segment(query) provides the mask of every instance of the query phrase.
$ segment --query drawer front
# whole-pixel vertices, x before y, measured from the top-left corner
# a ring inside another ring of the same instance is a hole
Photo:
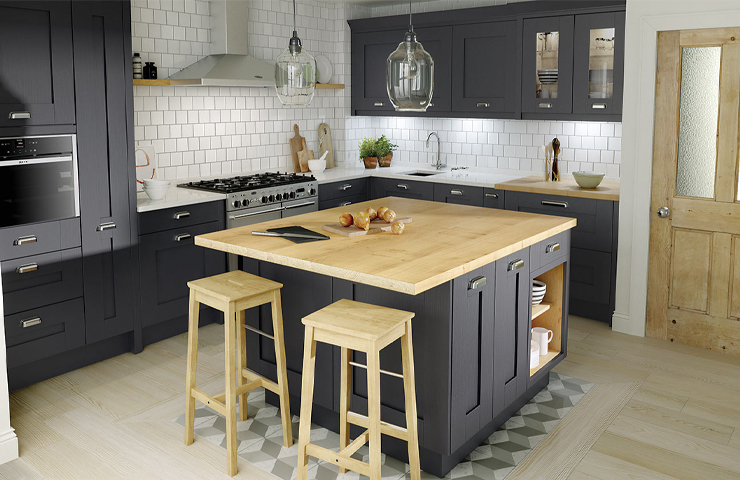
[[[367,195],[368,187],[368,178],[359,178],[350,180],[323,184],[319,185],[318,190],[319,202],[327,201],[332,199],[341,198],[352,196],[356,196]]]
[[[0,258],[7,260],[77,247],[81,246],[80,227],[79,218],[50,222],[17,226],[0,229]]]
[[[329,200],[319,201],[319,210],[321,210],[343,206],[348,207],[349,210],[352,211],[351,205],[369,200],[367,194],[362,195],[356,195],[344,197],[337,198]]]
[[[474,206],[483,206],[483,188],[479,187],[449,184],[433,183],[434,195],[434,201],[455,204]]]
[[[532,213],[562,216],[577,219],[577,225],[572,231],[572,247],[583,248],[607,252],[612,251],[613,208],[613,201],[577,198],[516,192],[507,192],[505,199],[506,209]]]
[[[568,254],[570,247],[570,231],[564,231],[538,243],[532,246],[530,250],[530,260],[532,271],[537,270],[543,267],[559,261]]]
[[[222,220],[225,216],[225,200],[190,205],[146,212],[139,213],[139,232],[141,235],[186,227],[199,224]]]
[[[492,208],[505,209],[505,202],[504,204],[505,197],[505,191],[491,188],[483,188],[483,206],[488,208]]]
[[[78,298],[63,302],[5,316],[4,322],[6,331],[7,355],[7,364],[8,368],[18,367],[27,363],[49,357],[81,346],[85,344],[84,313],[84,306],[82,298]]]
[[[373,193],[372,198],[382,198],[388,196],[392,196],[432,201],[434,198],[434,187],[432,183],[415,181],[379,178],[373,178]]]
[[[594,251],[577,248],[571,248],[570,282],[570,298],[597,303],[609,304],[610,300],[611,283],[612,255],[608,253]]]
[[[82,267],[82,256],[80,247],[67,250],[10,260],[1,263],[2,272],[4,304],[6,315],[83,296]]]

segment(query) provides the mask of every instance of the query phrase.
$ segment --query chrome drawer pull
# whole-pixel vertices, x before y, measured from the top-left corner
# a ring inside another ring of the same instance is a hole
[[[486,192],[485,197],[492,198],[499,198],[499,195],[494,193],[487,193]]]
[[[490,106],[491,105],[487,102],[480,102],[476,104],[477,109],[478,108],[489,108]]]
[[[174,214],[174,219],[178,220],[180,219],[189,217],[191,215],[190,212],[186,211],[182,211]]]
[[[96,231],[101,232],[103,232],[107,230],[114,229],[116,228],[116,224],[112,222],[107,222],[100,224],[96,229]]]
[[[296,208],[313,205],[316,203],[312,201],[310,202],[306,202],[294,205],[290,205],[283,208],[286,210]]]
[[[463,196],[463,192],[460,190],[452,190],[449,192],[453,195]]]
[[[552,206],[564,208],[568,208],[568,203],[566,202],[543,200],[542,202],[541,200],[541,205],[546,206]]]
[[[11,119],[29,119],[32,117],[31,116],[30,112],[10,112],[8,118]]]
[[[37,316],[38,317],[34,317],[23,320],[20,321],[20,325],[22,328],[26,328],[40,324],[41,324],[42,320],[41,318]]]
[[[347,206],[352,204],[352,202],[350,201],[345,201],[347,202],[340,203],[339,206]]]
[[[351,184],[345,184],[340,187],[340,190],[345,191],[353,187],[352,186]]]
[[[36,243],[37,241],[37,237],[32,235],[30,236],[26,236],[18,237],[13,243],[14,246],[19,246],[31,243]]]
[[[176,235],[175,240],[179,242],[187,239],[191,238],[191,234],[187,233],[182,233],[184,234],[180,234]]]
[[[38,264],[34,263],[30,263],[32,264],[28,264],[22,265],[16,268],[16,273],[21,274],[27,273],[38,270]]]
[[[607,108],[607,104],[603,103],[595,103],[593,104],[592,105],[592,109],[605,109]]]
[[[474,290],[486,285],[488,279],[484,276],[480,276],[470,280],[468,286],[468,290]]]
[[[408,190],[408,185],[406,184],[398,184],[397,187],[398,188],[406,190]]]
[[[558,243],[552,243],[554,244],[547,245],[545,252],[547,253],[551,253],[559,250],[560,248],[560,244]]]
[[[524,260],[520,259],[518,259],[509,263],[507,270],[508,271],[513,271],[522,268],[525,264]]]
[[[552,104],[550,103],[539,103],[538,107],[541,108],[548,109],[552,108]]]
[[[376,107],[382,107],[384,106],[384,102],[375,102],[374,105]]]
[[[230,216],[230,219],[235,220],[235,219],[247,217],[269,213],[285,210],[285,207],[280,207],[272,209],[266,210],[265,210],[243,214],[238,215]]]

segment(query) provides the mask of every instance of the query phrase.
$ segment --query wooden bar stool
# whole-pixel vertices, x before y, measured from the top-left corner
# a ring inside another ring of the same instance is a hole
[[[312,456],[339,466],[342,474],[348,469],[374,480],[381,480],[381,433],[407,441],[411,478],[416,480],[420,479],[420,471],[411,323],[414,313],[347,300],[340,300],[304,318],[305,338],[301,401],[297,480],[307,480],[308,457]],[[340,429],[340,449],[338,453],[310,443],[310,437],[316,351],[316,341],[341,346]],[[404,384],[406,417],[407,428],[404,428],[381,421],[380,398],[380,373],[403,377]],[[366,368],[368,385],[368,417],[350,411],[351,366]],[[403,371],[402,375],[380,369],[380,351],[399,338],[401,339]],[[365,444],[369,442],[369,462],[365,463],[350,457]],[[367,356],[367,366],[350,361],[352,350],[365,352]],[[351,423],[367,429],[350,444],[349,427]]]
[[[190,296],[186,388],[185,445],[193,444],[195,399],[226,417],[227,458],[228,474],[232,476],[237,473],[237,412],[236,403],[239,396],[239,420],[247,420],[247,393],[261,386],[279,395],[284,445],[290,448],[293,444],[286,366],[280,289],[282,284],[240,271],[233,271],[222,274],[189,282]],[[200,302],[224,312],[225,350],[225,392],[213,397],[196,388],[196,369],[197,361],[199,306]],[[274,383],[246,367],[246,328],[274,340],[278,382]],[[271,302],[274,335],[270,335],[245,324],[245,310]]]

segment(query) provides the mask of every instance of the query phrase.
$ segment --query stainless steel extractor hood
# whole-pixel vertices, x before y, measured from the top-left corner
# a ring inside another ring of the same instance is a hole
[[[210,27],[211,31],[210,54],[197,62],[170,76],[169,79],[173,85],[235,86],[264,87],[275,87],[274,66],[248,55],[248,9],[249,3],[242,0],[210,0]]]

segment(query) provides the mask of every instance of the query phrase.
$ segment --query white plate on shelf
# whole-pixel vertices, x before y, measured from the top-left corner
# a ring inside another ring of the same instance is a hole
[[[332,66],[327,57],[320,55],[316,55],[315,59],[317,67],[317,80],[319,83],[326,84],[330,83],[333,72]]]

